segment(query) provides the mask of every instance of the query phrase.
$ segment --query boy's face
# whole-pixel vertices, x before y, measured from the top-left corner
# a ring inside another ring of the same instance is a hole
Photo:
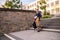
[[[39,11],[39,9],[36,9],[37,14]]]

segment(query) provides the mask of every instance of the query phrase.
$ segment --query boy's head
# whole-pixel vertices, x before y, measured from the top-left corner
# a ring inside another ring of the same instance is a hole
[[[39,9],[36,9],[36,12],[39,12]]]
[[[36,11],[39,11],[39,9],[36,9]]]

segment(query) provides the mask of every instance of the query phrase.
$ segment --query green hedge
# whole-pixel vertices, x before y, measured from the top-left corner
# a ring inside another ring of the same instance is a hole
[[[49,15],[43,15],[42,18],[51,18],[53,16]]]

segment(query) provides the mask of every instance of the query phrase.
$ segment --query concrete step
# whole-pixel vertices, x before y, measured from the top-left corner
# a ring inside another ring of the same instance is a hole
[[[60,23],[48,23],[45,25],[52,26],[60,26]]]
[[[47,26],[45,27],[54,26],[60,26],[60,23],[41,23],[42,26]]]
[[[41,25],[44,27],[42,28],[53,29],[60,29],[60,18],[53,18],[51,19],[47,19],[41,20]]]
[[[47,26],[60,26],[60,24],[54,23],[49,25]]]
[[[60,21],[56,20],[58,21],[51,21],[47,20],[45,21],[45,20],[40,22],[45,23],[60,23]]]
[[[49,28],[51,28],[49,27],[55,28],[51,26],[55,26],[56,29],[56,25],[60,30],[59,26],[60,28],[60,18],[52,18],[50,19],[41,20],[41,25],[42,25]]]
[[[41,30],[47,31],[58,32],[60,32],[60,29],[43,29]]]
[[[60,26],[46,26],[43,28],[52,29],[60,29]]]

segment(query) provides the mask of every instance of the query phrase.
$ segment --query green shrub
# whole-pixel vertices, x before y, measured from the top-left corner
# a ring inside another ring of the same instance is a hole
[[[49,15],[46,15],[42,16],[42,18],[51,18],[53,16]]]
[[[51,14],[47,12],[47,15],[49,15]]]

